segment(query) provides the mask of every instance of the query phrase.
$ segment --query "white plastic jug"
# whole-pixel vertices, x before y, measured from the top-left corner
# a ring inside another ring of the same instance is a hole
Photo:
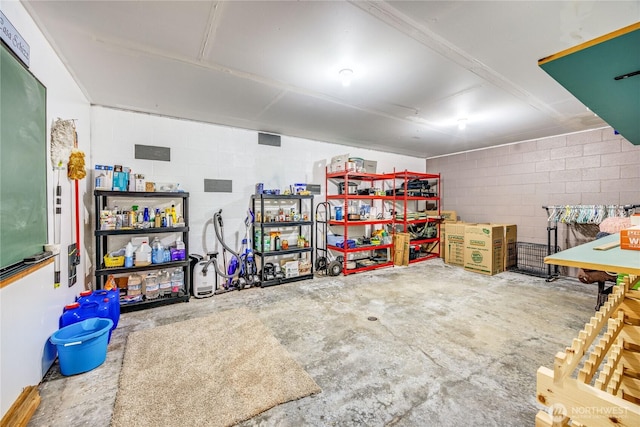
[[[152,250],[148,243],[144,242],[140,246],[140,248],[136,251],[135,256],[135,266],[146,266],[151,264],[151,256]]]

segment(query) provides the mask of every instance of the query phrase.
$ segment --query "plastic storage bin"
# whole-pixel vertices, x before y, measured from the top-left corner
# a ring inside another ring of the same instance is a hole
[[[73,375],[89,371],[99,366],[105,361],[108,341],[108,334],[113,325],[113,321],[108,318],[90,318],[64,327],[55,332],[50,338],[50,342],[56,346],[58,353],[61,373],[66,376]]]

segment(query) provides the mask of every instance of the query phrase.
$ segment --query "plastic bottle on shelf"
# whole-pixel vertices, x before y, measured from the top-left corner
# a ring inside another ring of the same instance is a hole
[[[166,270],[162,270],[158,273],[159,293],[160,296],[171,295],[171,277],[170,273]]]
[[[152,273],[148,273],[145,279],[145,296],[147,300],[150,300],[158,298],[160,293],[159,286],[158,278],[156,274]]]
[[[184,271],[180,268],[176,268],[171,275],[171,296],[178,296],[179,292],[184,292]]]
[[[177,222],[177,216],[175,206],[176,205],[172,204],[171,209],[172,224],[176,224]]]
[[[125,251],[125,267],[129,268],[133,267],[134,263],[133,254],[134,256],[134,251],[132,243],[129,241],[126,246]]]
[[[138,274],[133,273],[128,277],[127,288],[127,296],[137,296],[141,295],[142,291],[142,277]]]
[[[165,250],[164,246],[157,236],[155,237],[152,243],[152,255],[151,260],[153,264],[159,264],[164,262],[165,258]]]
[[[148,243],[143,242],[138,249],[135,254],[135,266],[145,266],[151,264],[152,258],[152,250]]]
[[[133,205],[131,210],[130,213],[130,226],[133,227],[137,224],[137,220],[138,216],[137,211],[138,207],[137,205]]]
[[[154,224],[155,228],[159,228],[162,227],[162,219],[159,208],[156,208],[155,211],[155,219]]]
[[[155,228],[155,211],[152,207],[149,211],[149,220],[150,226],[151,228]]]

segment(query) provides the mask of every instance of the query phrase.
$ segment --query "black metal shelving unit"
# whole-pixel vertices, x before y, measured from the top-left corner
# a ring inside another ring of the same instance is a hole
[[[313,278],[314,273],[313,210],[313,195],[280,195],[260,194],[251,196],[252,209],[255,214],[252,232],[254,237],[253,248],[260,272],[261,287],[266,287]],[[300,260],[303,254],[308,254],[308,260],[310,264],[310,273],[289,277],[267,277],[264,267],[270,258],[274,258],[290,255],[295,255],[296,260]],[[309,246],[300,247],[291,244],[287,249],[274,250],[264,247],[265,233],[283,230],[293,232],[298,235],[308,235]],[[301,220],[293,221],[270,220],[268,212],[280,206],[294,207],[301,216]],[[302,219],[303,210],[307,210],[307,219]],[[255,239],[259,234],[259,240]]]
[[[188,203],[189,193],[183,192],[133,192],[94,190],[95,226],[95,263],[96,289],[102,289],[109,275],[115,275],[157,270],[182,268],[184,275],[184,292],[180,292],[177,296],[165,296],[150,300],[121,304],[121,312],[135,311],[180,302],[189,302],[190,288],[189,238],[189,212]],[[109,251],[109,236],[118,236],[155,235],[168,233],[180,233],[185,246],[186,259],[182,260],[144,266],[124,267],[105,267],[104,262],[104,257]],[[157,199],[160,203],[169,199],[181,199],[182,215],[185,226],[177,227],[167,227],[139,229],[135,228],[104,230],[100,230],[100,212],[108,207],[109,201],[117,199],[126,200]]]

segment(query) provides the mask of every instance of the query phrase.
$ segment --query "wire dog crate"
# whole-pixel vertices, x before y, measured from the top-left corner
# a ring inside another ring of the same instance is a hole
[[[559,246],[551,247],[549,245],[524,242],[511,243],[507,253],[509,258],[506,265],[513,266],[507,269],[511,271],[544,278],[551,280],[559,275],[558,265],[544,265],[544,258],[559,251]]]

